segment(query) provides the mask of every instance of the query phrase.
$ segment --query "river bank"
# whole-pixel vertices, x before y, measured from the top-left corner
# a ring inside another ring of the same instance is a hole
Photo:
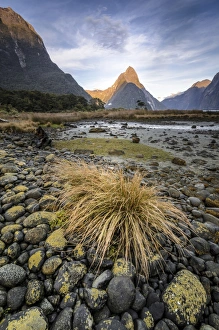
[[[0,329],[26,329],[27,325],[35,330],[99,329],[110,330],[144,329],[167,330],[177,329],[192,330],[196,329],[209,330],[219,329],[219,301],[218,297],[219,265],[218,235],[219,229],[219,180],[218,163],[216,158],[209,163],[208,158],[202,157],[208,163],[196,162],[194,169],[191,165],[198,155],[191,157],[189,163],[183,166],[169,162],[161,165],[155,160],[148,163],[124,160],[119,162],[99,156],[77,155],[67,150],[57,150],[53,148],[41,150],[31,146],[30,136],[23,134],[5,135],[0,144],[0,166],[1,172],[0,183],[1,205],[0,226],[1,230],[0,247],[0,314],[1,318]],[[47,207],[55,202],[61,188],[57,179],[51,171],[56,158],[79,162],[81,160],[103,167],[119,168],[131,176],[139,169],[144,175],[144,183],[158,187],[160,195],[168,198],[187,215],[195,232],[189,228],[185,230],[188,240],[182,253],[162,236],[162,249],[165,262],[156,258],[151,261],[149,278],[137,275],[132,264],[125,264],[123,259],[117,263],[107,259],[98,273],[91,266],[94,256],[94,251],[79,250],[73,245],[68,243],[60,229],[50,226],[54,221],[55,214]],[[201,139],[193,147],[194,152],[203,150],[211,152],[208,145],[213,133],[208,135],[209,140]],[[217,157],[217,152],[213,149],[212,153]],[[219,142],[215,136],[215,145]],[[178,292],[172,291],[175,286]],[[166,140],[159,134],[160,139]]]

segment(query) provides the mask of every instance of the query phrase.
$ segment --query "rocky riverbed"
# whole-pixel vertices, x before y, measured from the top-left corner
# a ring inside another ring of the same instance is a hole
[[[219,329],[219,186],[218,135],[209,135],[209,141],[214,140],[204,151],[213,155],[210,161],[207,154],[199,158],[196,154],[182,163],[176,162],[159,163],[155,158],[147,162],[122,161],[118,163],[108,158],[80,155],[86,162],[117,169],[122,168],[126,174],[132,176],[137,169],[143,173],[145,183],[158,186],[160,195],[171,199],[176,206],[184,211],[191,223],[191,228],[185,229],[188,240],[181,252],[178,246],[174,246],[161,234],[163,260],[156,256],[150,261],[150,275],[149,279],[137,274],[134,266],[131,262],[127,263],[121,258],[115,262],[109,259],[104,260],[99,272],[90,267],[95,257],[95,250],[86,250],[67,241],[61,228],[50,226],[56,222],[56,216],[51,207],[57,200],[61,187],[50,171],[57,157],[76,161],[80,158],[67,150],[56,150],[52,148],[43,151],[31,146],[30,135],[19,134],[11,136],[3,135],[0,145],[0,231],[0,330],[8,329],[61,330],[75,329],[80,330],[91,329],[100,330],[138,330],[151,329],[162,330],[193,329],[210,330]],[[197,148],[192,146],[194,153],[204,147],[197,143]],[[175,149],[175,157],[180,156]]]

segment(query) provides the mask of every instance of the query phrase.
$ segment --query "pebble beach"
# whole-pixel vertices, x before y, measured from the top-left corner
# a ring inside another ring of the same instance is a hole
[[[57,330],[120,330],[175,330],[179,329],[190,330],[219,330],[219,146],[219,130],[210,126],[208,130],[194,128],[188,131],[144,129],[145,135],[140,128],[131,130],[130,124],[122,132],[129,137],[133,132],[137,133],[142,143],[169,151],[173,154],[175,161],[159,162],[155,157],[147,161],[119,160],[107,157],[84,155],[77,155],[65,149],[57,150],[53,147],[48,147],[44,150],[31,146],[31,138],[29,134],[3,134],[0,143],[0,284],[0,330],[12,329]],[[51,225],[55,220],[56,215],[51,206],[56,203],[61,188],[51,171],[56,159],[66,159],[77,162],[81,159],[88,163],[122,170],[131,176],[138,170],[144,174],[144,184],[156,185],[161,196],[168,198],[171,202],[185,213],[191,224],[191,228],[184,229],[188,239],[182,250],[161,236],[163,259],[153,258],[150,263],[150,273],[148,279],[137,273],[131,261],[126,262],[122,257],[116,261],[109,259],[104,260],[101,268],[97,273],[91,266],[96,252],[92,249],[86,250],[68,242],[62,229]],[[63,132],[52,132],[53,138],[59,138]]]

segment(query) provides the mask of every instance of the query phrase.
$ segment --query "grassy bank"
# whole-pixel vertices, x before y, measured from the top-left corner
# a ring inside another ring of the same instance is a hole
[[[155,156],[157,160],[163,160],[161,161],[169,160],[174,157],[171,154],[160,149],[155,148],[144,145],[140,143],[139,144],[133,143],[129,140],[112,138],[113,139],[99,138],[79,138],[79,139],[64,141],[55,141],[54,144],[56,148],[61,149],[66,148],[74,152],[80,149],[85,150],[89,150],[95,155],[100,155],[105,156],[116,154],[116,151],[122,151],[119,153],[125,153],[122,155],[115,155],[122,158],[138,159],[149,160],[154,156]]]

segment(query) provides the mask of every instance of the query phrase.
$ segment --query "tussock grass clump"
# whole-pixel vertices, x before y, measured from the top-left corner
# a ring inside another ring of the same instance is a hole
[[[95,247],[98,255],[100,256],[99,266],[108,253],[111,247],[117,247],[117,256],[123,255],[128,260],[132,260],[138,271],[141,271],[148,277],[150,259],[156,252],[160,254],[161,244],[157,238],[157,234],[161,233],[174,243],[181,245],[181,241],[180,236],[185,238],[183,230],[179,228],[178,221],[183,222],[186,227],[190,224],[184,214],[171,203],[158,197],[156,189],[142,184],[142,176],[136,172],[133,178],[129,179],[120,171],[117,172],[89,165],[64,162],[58,164],[55,171],[56,175],[65,182],[63,190],[60,199],[60,207],[65,210],[67,221],[65,225],[66,234],[69,239],[88,247]]]
[[[0,130],[1,132],[14,133],[18,132],[19,133],[27,132],[31,132],[35,130],[37,126],[36,123],[35,123],[30,120],[13,120],[13,121],[2,123],[0,123]]]

